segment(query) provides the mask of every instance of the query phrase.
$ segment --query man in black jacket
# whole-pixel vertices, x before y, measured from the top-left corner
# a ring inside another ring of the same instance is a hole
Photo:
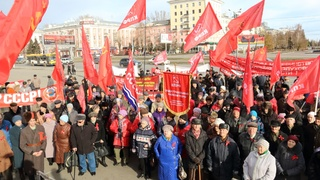
[[[97,138],[97,132],[95,128],[92,123],[85,124],[86,115],[82,114],[78,114],[76,117],[77,124],[72,125],[71,132],[71,138],[70,136],[71,142],[72,150],[76,152],[77,152],[79,158],[80,170],[79,174],[77,175],[82,176],[86,172],[87,168],[86,159],[88,159],[89,170],[91,175],[94,176],[96,173],[96,165],[94,151],[94,144]]]

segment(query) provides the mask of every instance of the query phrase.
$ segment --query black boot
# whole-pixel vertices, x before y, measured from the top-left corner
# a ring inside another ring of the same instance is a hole
[[[19,168],[18,170],[19,172],[20,180],[25,180],[25,175],[23,169],[24,168]]]
[[[71,167],[67,167],[67,172],[70,173],[72,172],[72,165]]]
[[[60,173],[64,168],[63,164],[58,164],[58,171],[57,169],[56,173]]]
[[[96,162],[96,168],[100,167],[99,166],[99,161],[97,157]]]
[[[49,166],[52,166],[54,161],[53,158],[47,158],[48,162],[49,162]]]
[[[101,164],[105,167],[109,166],[106,164],[106,158],[105,160],[106,157],[105,156],[101,158]]]

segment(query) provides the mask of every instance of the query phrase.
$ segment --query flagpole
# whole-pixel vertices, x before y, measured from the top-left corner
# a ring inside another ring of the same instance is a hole
[[[146,25],[147,19],[145,19],[144,28],[144,36],[145,34],[144,39],[145,37],[144,46],[144,74],[145,76],[146,70],[146,47],[147,49],[146,42],[146,38],[147,40],[146,35]],[[141,78],[144,78],[142,80],[143,84],[143,88],[141,89],[143,89],[142,94],[144,92],[145,88],[145,84],[144,80],[145,80],[144,76]]]
[[[317,91],[317,95],[315,105],[315,111],[313,112],[317,113],[318,104],[319,102],[318,103],[319,99],[319,90]],[[318,85],[318,89],[320,89],[319,88],[320,84],[319,86],[320,82]]]

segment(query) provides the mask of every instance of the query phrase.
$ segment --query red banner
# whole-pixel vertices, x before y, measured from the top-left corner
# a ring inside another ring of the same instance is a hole
[[[163,84],[164,102],[166,107],[174,114],[178,116],[187,113],[190,108],[190,84],[191,76],[188,74],[173,73],[169,72],[164,72],[163,74],[163,78],[164,86]]]
[[[155,76],[147,76],[143,78],[135,78],[136,82],[136,85],[138,89],[138,92],[143,92],[143,88],[147,91],[158,91],[159,87],[159,75]],[[118,76],[116,76],[116,79],[117,89],[120,90],[122,89],[124,80],[124,77]]]
[[[54,84],[54,86],[45,88],[42,88],[38,90],[32,91],[28,93],[21,93],[7,94],[3,94],[5,93],[0,94],[0,108],[5,107],[9,107],[10,105],[10,103],[14,102],[18,104],[18,106],[31,105],[36,104],[36,97],[42,97],[43,101],[44,102],[49,103],[54,101],[58,99],[60,100],[64,100],[64,98],[63,94],[57,94],[57,88]]]

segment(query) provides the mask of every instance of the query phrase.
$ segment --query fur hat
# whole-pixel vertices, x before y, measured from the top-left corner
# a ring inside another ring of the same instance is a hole
[[[225,123],[221,123],[219,126],[219,129],[227,129],[229,132],[230,126],[229,125]]]
[[[201,119],[196,118],[192,120],[191,124],[196,125],[201,125],[202,123]]]
[[[97,117],[98,114],[96,112],[93,112],[89,113],[88,117],[90,118],[93,117]]]
[[[162,128],[163,131],[169,131],[173,132],[173,127],[170,125],[164,125]]]
[[[289,135],[288,137],[288,141],[291,140],[295,141],[297,144],[299,142],[299,138],[295,135]]]
[[[86,118],[86,115],[84,114],[77,114],[76,119],[76,121],[83,120],[87,119]]]
[[[24,113],[23,116],[26,121],[27,124],[32,118],[35,118],[36,114],[37,113],[30,111],[28,111]]]

